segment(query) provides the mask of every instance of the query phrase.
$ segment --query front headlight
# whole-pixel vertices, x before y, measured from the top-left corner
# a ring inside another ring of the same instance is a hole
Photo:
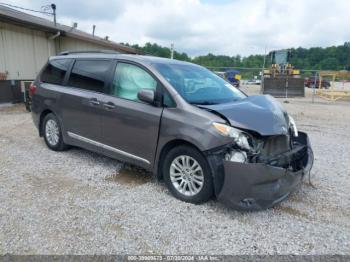
[[[244,134],[241,130],[234,128],[225,124],[219,123],[214,122],[213,125],[214,128],[222,135],[233,138],[234,141],[240,148],[250,150],[251,148],[248,141],[248,136]]]
[[[298,132],[295,121],[290,115],[288,115],[289,119],[290,127],[292,130],[294,137],[298,137]]]

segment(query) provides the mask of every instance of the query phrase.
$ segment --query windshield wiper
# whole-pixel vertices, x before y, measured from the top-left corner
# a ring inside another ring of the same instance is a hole
[[[197,101],[195,102],[190,102],[190,104],[197,105],[213,105],[218,104],[210,101]]]

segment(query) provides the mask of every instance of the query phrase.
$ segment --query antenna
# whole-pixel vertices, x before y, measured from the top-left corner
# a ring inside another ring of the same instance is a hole
[[[93,38],[95,35],[95,31],[96,25],[93,25],[93,29],[92,34]]]
[[[53,2],[53,4],[51,4],[51,7],[53,11],[54,24],[56,27],[56,6]]]

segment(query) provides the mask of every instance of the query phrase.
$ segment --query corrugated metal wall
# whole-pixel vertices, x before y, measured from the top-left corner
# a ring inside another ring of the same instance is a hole
[[[60,37],[58,41],[59,41],[59,52],[71,50],[89,50],[104,49],[108,49],[108,48],[101,46],[97,44],[91,43],[84,41],[67,37]]]
[[[48,40],[46,35],[44,32],[28,29],[10,24],[4,23],[0,23],[0,72],[7,73],[7,79],[10,80],[33,79],[47,60],[48,56],[54,54],[55,50],[53,41]]]
[[[69,50],[108,49],[106,47],[80,40],[61,36],[53,40],[49,40],[50,35],[40,31],[26,28],[6,23],[0,22],[0,73],[7,73],[7,80],[23,80],[34,79],[45,63],[50,55],[54,55],[58,52]]]

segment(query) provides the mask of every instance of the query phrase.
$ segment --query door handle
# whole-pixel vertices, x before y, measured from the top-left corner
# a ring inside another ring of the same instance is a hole
[[[89,100],[89,103],[93,105],[100,105],[100,102],[95,98],[93,98]]]
[[[115,104],[111,103],[113,102],[107,102],[109,103],[105,103],[104,106],[106,109],[114,109],[116,107]]]

